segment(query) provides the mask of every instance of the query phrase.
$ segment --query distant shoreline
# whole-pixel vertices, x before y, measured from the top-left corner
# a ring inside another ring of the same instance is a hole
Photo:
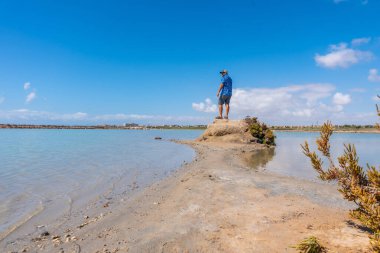
[[[380,134],[380,131],[376,129],[371,129],[365,130],[361,129],[363,130],[334,130],[334,133],[361,133],[372,134],[370,133],[376,134]],[[314,133],[314,132],[318,133],[321,131],[319,130],[304,130],[300,129],[288,130],[281,130],[273,129],[273,131],[278,132],[307,132]]]
[[[66,125],[40,125],[18,124],[0,124],[0,129],[54,129],[77,130],[141,130],[164,129],[188,130],[203,130],[208,127],[204,125],[186,126],[174,125],[152,126],[136,125],[130,126],[108,125],[92,125],[87,126],[81,125],[72,125],[74,126]]]
[[[75,130],[151,130],[155,129],[166,130],[205,130],[207,127],[207,125],[140,125],[136,124],[118,125],[48,125],[40,124],[42,125],[24,124],[0,124],[0,129],[52,129]],[[362,126],[335,126],[334,133],[371,133],[380,134],[380,131],[374,127]],[[318,132],[321,130],[317,127],[297,127],[285,128],[276,126],[272,126],[271,129],[277,132]]]

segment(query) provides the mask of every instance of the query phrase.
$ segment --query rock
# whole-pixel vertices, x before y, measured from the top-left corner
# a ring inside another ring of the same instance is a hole
[[[45,231],[41,233],[40,236],[41,237],[46,237],[50,235],[51,234],[47,231]]]
[[[57,235],[52,237],[52,242],[55,244],[61,244],[61,241],[60,236]]]
[[[71,235],[69,234],[67,234],[63,237],[65,237],[65,242],[70,242],[71,240]]]
[[[156,137],[153,139],[157,140],[161,140],[163,138],[159,137]]]
[[[248,129],[248,124],[243,120],[228,120],[230,121],[224,120],[216,120],[213,122],[214,123],[209,125],[203,135],[206,136],[223,136],[231,134],[242,133],[246,132]]]
[[[81,224],[76,228],[79,228],[80,229],[89,224],[89,222],[85,222]]]
[[[236,143],[240,143],[244,144],[257,143],[257,139],[253,137],[248,130],[248,125],[245,120],[225,120],[216,120],[211,124],[207,128],[203,134],[196,140],[198,141],[217,142]]]

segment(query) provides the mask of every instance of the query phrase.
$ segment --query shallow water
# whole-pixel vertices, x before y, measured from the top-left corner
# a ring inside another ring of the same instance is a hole
[[[51,216],[51,220],[70,213],[71,207],[77,203],[85,203],[91,199],[107,192],[117,194],[131,190],[137,186],[141,188],[154,182],[164,177],[180,166],[185,161],[191,161],[196,154],[190,147],[166,141],[170,139],[194,139],[203,132],[198,130],[87,130],[1,129],[0,134],[0,239],[35,215]],[[303,155],[300,145],[306,140],[310,143],[312,149],[316,150],[315,143],[318,133],[293,132],[277,132],[277,146],[273,149],[261,151],[260,155],[252,155],[249,163],[253,167],[309,180],[318,180],[314,171],[311,167],[309,160]],[[372,165],[380,166],[380,134],[371,134],[335,133],[332,138],[332,153],[334,157],[341,154],[343,150],[343,143],[355,143],[360,159],[360,163],[365,167],[367,162]],[[164,140],[153,140],[157,136],[161,136]]]
[[[257,161],[257,156],[253,155],[251,159],[256,159],[256,161],[251,161],[251,166],[260,169],[264,169],[286,175],[311,180],[318,180],[317,174],[312,168],[310,164],[310,160],[302,153],[302,149],[300,145],[307,141],[308,141],[311,150],[317,151],[315,140],[319,137],[319,133],[301,132],[276,132],[277,139],[276,140],[277,146],[272,150],[265,151],[264,153],[260,153],[260,157],[261,163]],[[354,143],[359,157],[359,164],[365,168],[367,168],[367,164],[378,167],[380,164],[380,134],[362,133],[334,133],[331,139],[331,154],[335,161],[337,157],[343,154],[344,148],[344,144]]]
[[[69,212],[73,203],[88,200],[90,196],[95,196],[108,191],[127,191],[130,185],[142,187],[160,179],[177,168],[184,162],[191,161],[195,155],[194,149],[168,141],[168,139],[193,139],[200,135],[201,131],[173,130],[89,130],[1,129],[0,134],[0,240],[11,231],[38,213],[52,211],[57,217],[59,213]],[[160,136],[164,140],[154,140],[154,136]]]

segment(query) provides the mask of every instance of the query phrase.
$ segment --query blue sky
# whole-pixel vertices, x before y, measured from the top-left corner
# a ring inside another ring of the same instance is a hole
[[[233,80],[234,94],[231,103],[231,118],[238,118],[254,114],[270,124],[317,124],[329,119],[338,124],[348,123],[373,124],[377,120],[375,112],[376,94],[380,92],[380,21],[378,17],[380,0],[314,0],[186,1],[140,1],[136,0],[112,1],[0,1],[0,123],[31,123],[94,124],[134,122],[156,124],[174,123],[183,124],[209,123],[216,114],[216,92],[220,81],[219,70],[227,68]]]

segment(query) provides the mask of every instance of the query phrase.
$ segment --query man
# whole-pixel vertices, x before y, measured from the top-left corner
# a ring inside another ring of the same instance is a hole
[[[217,93],[219,110],[219,116],[216,117],[216,119],[222,119],[223,113],[223,105],[225,104],[226,109],[226,113],[224,117],[224,119],[228,119],[229,111],[230,108],[229,105],[232,94],[232,79],[228,76],[228,71],[224,69],[225,70],[220,71],[221,76],[222,74],[221,83]]]

